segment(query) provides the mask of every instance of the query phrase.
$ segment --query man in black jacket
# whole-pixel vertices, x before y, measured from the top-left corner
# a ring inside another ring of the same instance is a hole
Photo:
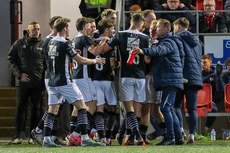
[[[17,103],[17,109],[15,121],[16,123],[16,138],[15,136],[9,144],[19,144],[22,142],[22,138],[25,130],[26,114],[29,102],[28,101],[30,97],[32,105],[31,112],[31,119],[30,130],[36,127],[40,118],[40,108],[41,102],[42,92],[44,85],[43,86],[44,66],[44,58],[42,50],[42,46],[43,42],[40,35],[40,24],[36,21],[31,21],[28,25],[28,34],[24,36],[24,38],[17,40],[12,46],[8,54],[8,59],[9,67],[16,79],[17,95],[18,102]],[[33,143],[30,138],[28,143]]]
[[[190,23],[190,26],[189,31],[194,32],[195,32],[195,17],[191,14],[193,13],[188,12],[174,13],[170,11],[185,11],[189,9],[179,0],[167,0],[165,4],[159,5],[159,7],[155,10],[158,11],[168,11],[168,13],[155,13],[157,18],[158,19],[163,18],[161,19],[166,19],[168,20],[172,23],[177,19],[181,17],[184,17],[188,19]]]
[[[208,12],[209,11],[215,11],[216,9],[216,5],[215,0],[204,0],[203,4],[204,10],[204,11],[208,11],[207,12],[201,13],[199,17],[199,33],[227,33],[226,19],[225,18],[223,15],[217,12]],[[200,36],[201,41],[204,43],[204,36]]]

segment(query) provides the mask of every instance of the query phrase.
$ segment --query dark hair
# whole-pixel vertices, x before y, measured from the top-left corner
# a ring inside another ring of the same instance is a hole
[[[140,23],[141,22],[145,22],[145,19],[141,13],[134,13],[131,18],[131,21],[136,24]]]
[[[180,18],[179,18],[173,22],[173,25],[180,25],[185,28],[188,28],[189,26],[189,20],[187,18],[183,17],[182,17]]]
[[[90,23],[92,22],[88,19],[90,18],[83,17],[78,19],[77,19],[76,23],[76,27],[77,31],[79,31],[83,30],[84,26],[89,23]]]
[[[145,19],[150,13],[154,13],[154,10],[146,9],[148,10],[144,10],[142,13],[142,14],[144,17]]]
[[[109,20],[104,20],[106,19],[99,21],[98,26],[98,28],[99,34],[103,34],[105,29],[108,28],[114,27],[115,26],[113,22]]]
[[[64,28],[64,27],[68,27],[69,25],[68,24],[71,20],[68,18],[61,18],[57,19],[54,23],[54,27],[56,28],[57,32],[61,32]]]
[[[58,19],[62,17],[60,16],[55,16],[49,19],[49,23],[48,23],[51,29],[53,29],[54,22]]]
[[[172,31],[171,30],[171,25],[170,21],[169,21],[165,19],[160,19],[159,18],[158,23],[163,23],[163,25],[166,29],[167,27],[168,32]]]

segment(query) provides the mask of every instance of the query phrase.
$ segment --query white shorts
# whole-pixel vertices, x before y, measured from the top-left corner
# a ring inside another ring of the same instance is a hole
[[[73,80],[76,84],[80,90],[83,96],[84,100],[86,103],[89,102],[96,100],[97,100],[96,90],[92,80],[91,78],[84,78],[80,79],[75,79]]]
[[[98,81],[94,80],[93,82],[95,86],[97,93],[97,106],[103,105],[107,102],[108,105],[117,105],[117,101],[116,94],[114,87],[114,85],[112,81]]]
[[[153,88],[154,83],[153,80],[153,76],[151,75],[146,75],[146,103],[160,104],[161,103],[162,91],[156,91],[154,87]]]
[[[139,102],[141,103],[146,101],[145,82],[145,79],[129,78],[121,78],[121,85],[120,96],[120,100],[124,102],[128,101],[132,101]]]
[[[60,104],[58,102],[58,101],[61,96],[62,96],[71,104],[77,101],[82,100],[83,100],[83,97],[79,89],[75,83],[70,83],[72,84],[68,84],[63,86],[59,86],[53,87],[49,86],[49,92],[48,105]]]
[[[49,95],[50,90],[50,86],[48,86],[49,79],[45,79],[45,85],[48,95]],[[62,104],[63,101],[65,101],[63,97],[64,96],[60,96],[58,99],[58,104]]]

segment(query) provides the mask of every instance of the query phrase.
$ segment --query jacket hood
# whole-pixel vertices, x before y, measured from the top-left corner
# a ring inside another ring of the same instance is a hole
[[[190,47],[194,47],[198,45],[199,44],[199,40],[198,39],[195,35],[188,31],[185,31],[177,33],[177,37],[178,35],[181,39],[182,40],[186,42]]]
[[[34,37],[29,37],[29,36],[27,33],[25,36],[24,34],[24,39],[29,43],[35,43],[41,41],[41,33],[38,38]]]

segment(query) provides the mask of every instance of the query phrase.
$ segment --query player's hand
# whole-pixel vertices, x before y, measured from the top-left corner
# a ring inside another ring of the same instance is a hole
[[[99,44],[103,44],[107,42],[107,41],[111,39],[108,37],[104,37],[100,42]]]
[[[182,8],[186,6],[182,3],[180,3],[179,8]]]
[[[23,73],[22,72],[21,78],[21,82],[30,82],[29,76],[27,74]]]
[[[81,54],[81,50],[77,49],[74,50],[79,54]]]
[[[106,60],[106,58],[96,58],[96,64],[103,65],[105,64]]]
[[[143,50],[138,47],[134,47],[132,50],[136,52],[138,54],[144,54]]]
[[[216,67],[216,74],[219,76],[222,74],[223,68],[220,61],[218,61]]]
[[[161,5],[166,9],[168,8],[167,4],[165,3]]]

